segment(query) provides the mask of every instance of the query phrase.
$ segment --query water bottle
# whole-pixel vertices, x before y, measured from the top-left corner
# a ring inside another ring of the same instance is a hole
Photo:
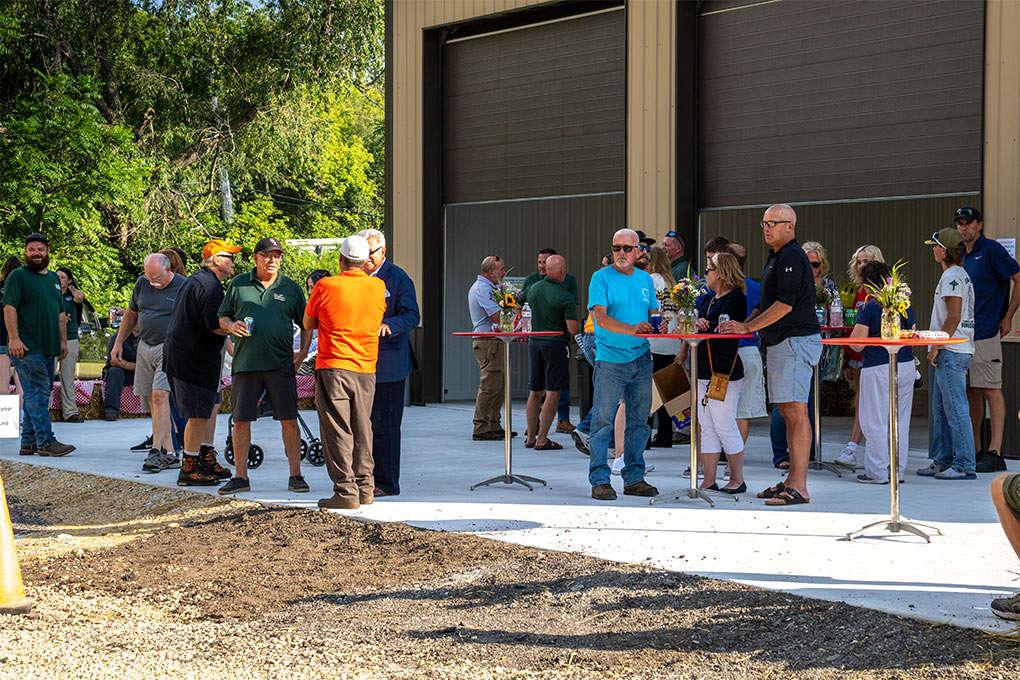
[[[531,309],[529,304],[525,303],[523,307],[522,314],[522,332],[532,332],[531,321]]]
[[[833,300],[830,307],[829,324],[834,327],[841,327],[844,325],[843,312],[839,296],[837,294]]]

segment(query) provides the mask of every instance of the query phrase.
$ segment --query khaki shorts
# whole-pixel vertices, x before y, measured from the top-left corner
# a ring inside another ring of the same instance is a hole
[[[1001,339],[996,335],[995,337],[975,341],[975,352],[968,373],[968,386],[984,389],[1002,389],[1002,358]]]
[[[140,340],[137,347],[136,365],[133,390],[134,394],[143,397],[149,397],[154,389],[170,391],[170,387],[168,379],[162,368],[162,360],[163,344],[150,345]]]

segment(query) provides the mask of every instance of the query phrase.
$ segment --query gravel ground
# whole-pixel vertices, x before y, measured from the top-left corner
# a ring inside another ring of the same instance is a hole
[[[12,501],[23,573],[37,606],[28,616],[0,618],[0,678],[65,677],[338,678],[771,678],[1015,678],[1020,676],[1020,638],[924,624],[873,611],[633,565],[622,565],[575,554],[535,550],[466,535],[427,531],[398,524],[363,523],[332,514],[235,502],[71,473],[58,473],[7,463],[0,473],[20,495]]]

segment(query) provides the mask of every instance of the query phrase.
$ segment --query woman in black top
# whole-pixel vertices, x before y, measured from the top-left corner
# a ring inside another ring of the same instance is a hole
[[[736,412],[743,376],[743,367],[738,354],[739,339],[703,340],[697,347],[699,416],[701,436],[701,463],[705,471],[701,488],[733,494],[743,493],[747,490],[743,474],[743,440],[737,427]],[[706,270],[706,284],[711,291],[699,300],[697,329],[699,333],[714,333],[721,321],[744,321],[747,315],[746,284],[736,257],[728,253],[718,253],[709,258]],[[708,398],[708,390],[713,372],[728,375],[729,379],[724,401]],[[725,452],[730,470],[730,481],[723,487],[717,487],[716,472],[721,452]]]

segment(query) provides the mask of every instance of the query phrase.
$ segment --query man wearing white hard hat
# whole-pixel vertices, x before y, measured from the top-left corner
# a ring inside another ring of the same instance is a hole
[[[318,352],[316,358],[316,405],[326,467],[334,486],[334,496],[318,501],[319,508],[338,509],[354,509],[374,501],[374,462],[372,456],[373,439],[371,419],[375,388],[375,377],[379,343],[379,330],[386,307],[384,282],[368,275],[362,270],[370,256],[369,242],[364,238],[356,235],[347,237],[341,247],[340,274],[320,280],[314,287],[303,316],[304,329],[318,329]]]

